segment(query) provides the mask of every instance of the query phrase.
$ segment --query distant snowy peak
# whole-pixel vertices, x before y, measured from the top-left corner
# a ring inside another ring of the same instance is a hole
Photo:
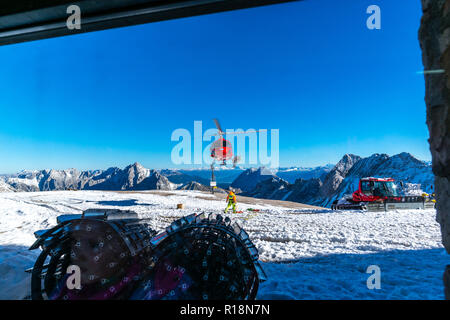
[[[338,162],[332,170],[340,174],[341,175],[345,175],[353,165],[363,159],[359,156],[351,154],[345,154],[342,159]],[[371,157],[377,157],[378,155],[376,154]]]
[[[336,166],[333,164],[328,164],[324,166],[310,167],[301,167],[279,168],[275,175],[291,183],[295,183],[296,179],[305,179],[322,178]]]
[[[248,169],[243,172],[235,179],[231,185],[232,188],[238,188],[244,191],[249,191],[253,190],[258,183],[276,176],[275,175],[272,170],[262,167],[260,168],[252,168]]]
[[[175,188],[175,185],[170,182],[167,177],[166,177],[162,175],[158,172],[154,170],[151,170],[148,176],[140,182],[133,186],[130,190],[171,190]]]
[[[178,188],[178,190],[194,190],[206,192],[210,192],[211,191],[211,187],[197,182],[196,181],[192,181],[192,182],[187,183]],[[220,188],[216,188],[215,191],[215,192],[222,193],[226,193],[226,191]]]
[[[269,176],[265,179],[256,184],[256,186],[250,191],[242,193],[242,195],[251,197],[271,199],[280,200],[284,200],[285,196],[290,191],[288,182],[276,176]]]
[[[210,178],[211,174],[210,172],[207,172],[206,177],[201,177],[197,175],[196,176],[197,171],[191,171],[193,172],[188,171],[187,170],[188,174],[184,171],[168,169],[164,169],[159,171],[161,175],[167,177],[169,181],[175,184],[182,185],[187,184],[194,181],[201,184],[205,185],[209,185]]]
[[[208,187],[204,185],[194,181],[187,183],[183,185],[178,189],[181,190],[193,190],[206,191],[210,191],[210,187]]]
[[[123,171],[122,173],[124,182],[122,186],[122,189],[132,189],[136,187],[152,174],[156,174],[156,172],[151,172],[151,170],[145,168],[140,164],[136,162],[132,165],[127,166]]]
[[[335,164],[325,164],[327,165],[312,167],[299,167],[295,166],[289,167],[282,167],[278,168],[278,172],[301,171],[311,171],[323,168],[323,169],[327,169],[332,170],[330,169],[334,168]]]
[[[327,175],[323,179],[323,184],[320,189],[320,196],[325,197],[329,195],[334,193],[345,178],[347,174],[355,164],[361,160],[361,157],[351,154],[345,154],[343,157]]]

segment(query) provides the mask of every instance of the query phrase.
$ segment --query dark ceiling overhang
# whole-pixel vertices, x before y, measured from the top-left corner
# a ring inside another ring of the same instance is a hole
[[[0,45],[13,44],[28,41],[88,32],[152,22],[199,15],[280,3],[299,0],[200,0],[184,1],[132,0],[84,0],[80,1],[58,0],[14,0],[0,6]],[[67,29],[66,22],[68,17],[67,8],[71,5],[78,5],[81,10],[81,29]]]

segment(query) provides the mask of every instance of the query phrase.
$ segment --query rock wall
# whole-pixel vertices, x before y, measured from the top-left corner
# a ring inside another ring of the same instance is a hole
[[[429,141],[432,158],[433,171],[435,175],[435,188],[437,203],[437,221],[441,224],[442,241],[448,253],[450,253],[450,106],[450,0],[422,0],[423,15],[419,32],[420,45],[422,49],[424,70],[444,70],[439,73],[425,73],[426,94],[425,99],[427,110],[427,123],[430,135]],[[447,270],[444,274],[444,281],[446,298],[450,300],[450,266],[447,266]]]

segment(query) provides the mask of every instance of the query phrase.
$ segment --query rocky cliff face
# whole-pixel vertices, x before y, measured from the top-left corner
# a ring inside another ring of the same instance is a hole
[[[133,186],[128,189],[130,190],[171,190],[174,188],[173,186],[168,179],[168,178],[162,175],[157,171],[153,170],[151,170],[148,175],[148,176],[144,178],[141,182],[137,183]]]
[[[112,178],[120,174],[121,169],[114,167],[112,167],[104,171],[100,170],[90,171],[84,171],[80,174],[78,186],[78,189],[82,190],[86,189],[87,190],[100,190],[103,188],[109,188],[107,190],[113,190],[110,188],[113,188],[112,183],[113,179]],[[115,187],[119,187],[117,184]]]
[[[47,170],[42,171],[40,175],[37,177],[39,180],[39,189],[43,191],[57,190],[72,189],[76,189],[77,187],[78,181],[80,174],[77,169],[70,169],[68,170],[51,170],[47,171]]]
[[[309,179],[297,179],[295,183],[291,184],[284,180],[278,177],[271,177],[269,179],[259,182],[252,191],[241,193],[245,196],[276,200],[283,200],[304,203],[314,205],[318,205],[323,201],[318,195],[322,186],[321,180],[317,178]]]
[[[352,154],[346,154],[336,165],[325,177],[319,194],[323,198],[328,197],[336,192],[342,182],[345,178],[348,172],[353,166],[357,162],[362,158]]]
[[[288,182],[278,177],[274,176],[267,176],[265,180],[258,182],[252,190],[247,192],[243,192],[242,195],[245,196],[260,198],[280,200],[285,200],[286,196],[290,191],[290,186]],[[248,186],[249,184],[245,185]]]
[[[432,158],[432,166],[435,177],[437,208],[437,221],[441,224],[442,236],[442,241],[448,253],[450,253],[450,22],[450,0],[422,0],[423,15],[419,32],[419,37],[424,67],[425,70],[443,70],[443,73],[425,74],[426,95],[425,100],[427,108],[427,123],[430,135],[429,141]],[[447,272],[443,274],[446,286],[447,299],[450,299],[450,266],[447,266]]]
[[[145,180],[151,174],[150,170],[145,168],[140,163],[135,163],[122,169],[114,168],[110,168],[105,171],[98,171],[94,174],[86,173],[82,176],[86,178],[79,181],[79,185],[83,187],[79,189],[96,190],[133,190]]]
[[[236,188],[240,189],[245,192],[251,191],[255,188],[257,184],[265,180],[270,179],[275,176],[269,169],[264,168],[252,168],[244,171],[235,179],[231,185],[232,188]]]
[[[323,187],[322,179],[317,178],[305,180],[303,179],[298,179],[291,188],[291,192],[287,196],[285,200],[310,204],[315,205],[319,205],[321,201],[321,198],[317,196],[320,195],[321,190]]]

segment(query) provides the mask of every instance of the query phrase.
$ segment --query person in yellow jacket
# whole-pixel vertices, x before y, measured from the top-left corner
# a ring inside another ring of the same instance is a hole
[[[226,200],[228,203],[226,208],[224,212],[227,213],[230,207],[232,206],[233,212],[234,213],[236,213],[236,196],[232,189],[230,191],[227,196]]]

